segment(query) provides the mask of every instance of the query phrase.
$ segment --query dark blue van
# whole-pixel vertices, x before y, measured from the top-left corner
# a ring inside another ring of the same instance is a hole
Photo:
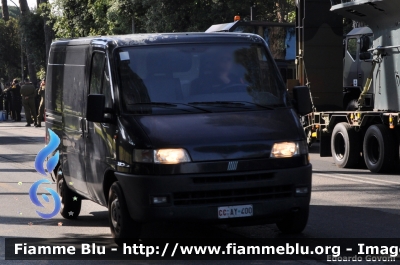
[[[306,138],[298,117],[302,110],[293,107],[280,74],[264,40],[259,35],[227,33],[171,33],[82,38],[55,41],[51,46],[47,76],[46,108],[47,112],[46,126],[58,134],[61,139],[59,166],[55,169],[58,191],[62,199],[61,215],[69,219],[78,217],[82,199],[88,199],[108,208],[111,231],[117,242],[127,238],[139,238],[142,223],[158,221],[183,221],[243,224],[275,223],[283,233],[300,233],[307,224],[311,190],[311,173]],[[309,97],[308,90],[300,87],[295,94],[297,101]]]

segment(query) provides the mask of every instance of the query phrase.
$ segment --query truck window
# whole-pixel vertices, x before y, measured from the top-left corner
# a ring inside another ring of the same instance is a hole
[[[347,49],[347,50],[349,54],[352,58],[354,60],[356,60],[357,54],[357,39],[355,38],[350,38],[349,40],[348,38]]]

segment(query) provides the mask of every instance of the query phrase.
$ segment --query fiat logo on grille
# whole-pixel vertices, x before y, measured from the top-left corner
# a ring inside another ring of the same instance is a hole
[[[238,161],[231,161],[228,163],[228,167],[227,169],[228,171],[232,171],[237,169]]]

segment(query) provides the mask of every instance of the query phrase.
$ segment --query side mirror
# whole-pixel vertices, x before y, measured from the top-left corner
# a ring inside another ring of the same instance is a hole
[[[360,39],[360,49],[361,53],[364,53],[368,51],[368,50],[371,46],[371,41],[369,36],[365,35],[363,35]]]
[[[302,116],[311,113],[313,110],[313,106],[309,89],[307,86],[297,86],[293,88],[293,97],[295,101],[294,103],[297,113]]]
[[[105,95],[99,94],[89,94],[87,99],[87,103],[86,118],[88,121],[95,122],[104,122],[105,118],[104,119],[105,109]]]
[[[359,56],[360,60],[371,60],[372,58],[372,54],[369,52],[361,52]]]

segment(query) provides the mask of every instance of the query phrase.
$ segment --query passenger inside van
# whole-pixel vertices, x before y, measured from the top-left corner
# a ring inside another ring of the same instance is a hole
[[[200,71],[199,77],[191,82],[191,95],[212,93],[222,89],[225,87],[230,86],[236,84],[244,84],[243,80],[240,75],[236,74],[233,68],[245,70],[242,67],[234,63],[234,59],[231,52],[225,52],[216,57],[207,58],[202,65],[202,71]]]

